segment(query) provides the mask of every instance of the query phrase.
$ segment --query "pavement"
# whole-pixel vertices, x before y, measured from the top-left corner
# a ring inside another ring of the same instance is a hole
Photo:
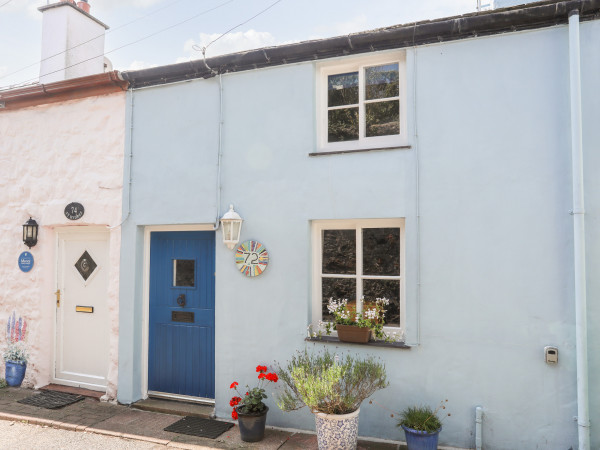
[[[271,450],[310,450],[318,448],[315,434],[284,430],[267,427],[264,439],[257,443],[248,443],[241,441],[237,424],[217,438],[213,439],[190,436],[164,431],[164,428],[181,419],[181,415],[189,414],[208,417],[213,408],[205,407],[193,408],[188,404],[176,402],[150,400],[140,406],[147,410],[142,410],[126,405],[100,401],[94,398],[87,397],[83,400],[59,409],[53,410],[17,403],[20,399],[36,394],[35,390],[9,387],[0,390],[0,420],[37,425],[50,428],[73,431],[146,442],[153,448],[167,447],[185,449],[238,449],[243,448]],[[397,443],[379,442],[359,439],[358,450],[397,450],[407,448]],[[170,408],[165,406],[174,405],[179,407]]]

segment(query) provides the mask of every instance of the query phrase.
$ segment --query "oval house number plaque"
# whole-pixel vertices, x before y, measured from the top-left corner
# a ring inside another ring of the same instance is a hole
[[[251,240],[243,242],[237,249],[235,256],[236,265],[241,273],[249,277],[254,277],[262,274],[268,265],[269,257],[267,250],[260,242]]]
[[[70,220],[77,220],[81,218],[84,214],[84,208],[82,204],[76,202],[72,202],[66,206],[64,212],[66,217]]]

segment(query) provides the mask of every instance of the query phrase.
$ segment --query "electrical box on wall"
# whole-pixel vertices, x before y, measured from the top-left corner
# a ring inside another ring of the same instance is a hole
[[[545,357],[545,362],[548,364],[557,364],[558,362],[558,351],[557,347],[550,346],[546,346],[544,349]]]

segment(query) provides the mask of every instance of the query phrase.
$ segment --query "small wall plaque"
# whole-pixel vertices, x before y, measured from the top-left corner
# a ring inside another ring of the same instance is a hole
[[[34,258],[33,256],[30,252],[26,251],[21,253],[18,260],[18,264],[21,271],[25,272],[29,272],[32,268],[34,264]]]
[[[76,202],[72,202],[65,207],[64,213],[66,217],[70,220],[77,220],[81,218],[84,214],[84,208],[82,204]]]
[[[172,315],[171,319],[173,322],[177,322],[194,323],[194,312],[172,311]]]
[[[269,261],[269,255],[263,244],[257,241],[250,240],[242,243],[236,250],[235,259],[238,270],[245,275],[249,277],[255,277],[261,275],[265,270]]]
[[[76,312],[91,313],[95,312],[94,311],[94,307],[88,306],[76,306]]]

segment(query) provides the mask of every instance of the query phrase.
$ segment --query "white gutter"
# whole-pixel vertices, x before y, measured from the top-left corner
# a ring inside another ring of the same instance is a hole
[[[575,324],[576,330],[577,403],[578,410],[577,415],[579,450],[590,450],[588,391],[587,323],[585,245],[583,165],[582,140],[581,105],[580,49],[579,26],[579,10],[571,10],[569,14],[569,50],[570,84],[571,130],[572,164],[573,201],[574,249],[574,277],[576,320]]]

